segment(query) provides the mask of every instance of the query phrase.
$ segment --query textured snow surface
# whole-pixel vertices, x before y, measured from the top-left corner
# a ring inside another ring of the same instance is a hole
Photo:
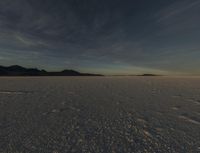
[[[0,80],[0,153],[65,153],[69,152],[98,153],[126,153],[130,152],[143,153],[185,153],[187,152],[196,153],[200,152],[200,78],[158,77],[29,77],[25,78],[21,77],[2,77]]]

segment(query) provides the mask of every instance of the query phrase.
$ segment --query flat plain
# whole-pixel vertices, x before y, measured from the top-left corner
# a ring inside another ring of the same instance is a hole
[[[156,77],[0,77],[0,153],[73,153],[130,153],[196,153],[200,152],[200,78],[196,77],[163,77],[160,76]]]

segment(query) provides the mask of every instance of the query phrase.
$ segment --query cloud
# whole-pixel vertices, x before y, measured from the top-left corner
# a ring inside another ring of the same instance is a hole
[[[37,38],[25,36],[21,34],[17,33],[13,35],[15,36],[14,37],[18,43],[18,44],[20,43],[25,46],[33,48],[34,47],[49,47],[50,45],[44,41]]]
[[[24,65],[30,61],[34,65],[46,65],[46,67],[63,67],[67,65],[73,67],[82,68],[84,69],[93,65],[99,69],[107,66],[116,65],[122,69],[126,69],[125,66],[129,67],[137,67],[144,70],[160,70],[167,71],[174,70],[175,64],[178,69],[185,70],[180,62],[186,57],[184,54],[189,56],[187,63],[184,67],[191,65],[198,64],[197,60],[194,56],[200,57],[198,53],[191,53],[191,47],[199,48],[200,30],[199,12],[200,8],[200,2],[197,0],[185,0],[181,1],[177,0],[172,1],[164,1],[156,0],[152,2],[148,0],[117,0],[114,2],[111,0],[87,0],[83,1],[75,0],[45,0],[41,1],[31,0],[8,0],[4,1],[0,1],[0,56],[4,58],[8,57],[14,62],[19,61],[23,58]],[[119,66],[124,64],[124,68]]]
[[[177,15],[181,15],[187,13],[187,11],[191,11],[192,10],[200,7],[200,1],[198,0],[185,0],[178,2],[175,1],[174,3],[163,10],[158,14],[158,18],[157,22],[162,22],[166,20],[171,20],[169,19],[179,16]]]
[[[192,33],[199,29],[200,23],[199,19],[200,7],[200,1],[198,0],[184,0],[182,1],[174,2],[174,3],[162,10],[155,15],[156,19],[156,23],[162,27],[162,31],[161,34],[177,33],[181,33],[184,34],[183,31]]]

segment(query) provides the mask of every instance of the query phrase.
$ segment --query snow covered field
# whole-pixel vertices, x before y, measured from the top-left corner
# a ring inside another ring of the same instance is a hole
[[[196,153],[200,152],[200,78],[190,77],[192,78],[166,77],[29,77],[25,78],[21,77],[2,77],[0,80],[0,153],[65,153],[69,152],[100,153],[126,153],[130,152],[143,153],[147,152],[150,153],[184,153],[188,152],[192,153]]]

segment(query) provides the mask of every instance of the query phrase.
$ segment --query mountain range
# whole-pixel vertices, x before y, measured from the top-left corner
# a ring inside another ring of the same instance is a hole
[[[73,70],[65,70],[57,72],[49,72],[45,70],[40,70],[36,68],[27,68],[17,65],[14,65],[10,66],[0,66],[0,76],[104,76],[100,74],[83,73]]]

